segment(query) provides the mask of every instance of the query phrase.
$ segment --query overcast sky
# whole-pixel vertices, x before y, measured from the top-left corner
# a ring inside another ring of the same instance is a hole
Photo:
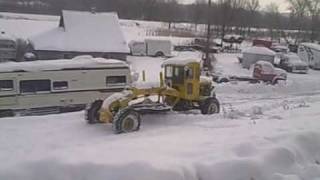
[[[262,7],[265,7],[266,5],[271,3],[272,2],[273,2],[279,5],[280,12],[281,11],[283,12],[288,11],[286,0],[260,0],[260,3]],[[178,0],[185,3],[190,3],[194,2],[194,0]],[[214,1],[216,0],[212,0]]]

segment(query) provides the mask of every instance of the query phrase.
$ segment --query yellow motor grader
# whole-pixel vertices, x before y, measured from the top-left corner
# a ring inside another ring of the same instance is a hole
[[[86,119],[89,124],[102,123],[112,123],[114,132],[117,133],[125,133],[139,130],[141,122],[141,114],[168,111],[186,111],[195,109],[199,109],[202,114],[210,114],[219,113],[220,109],[220,104],[216,97],[212,80],[209,78],[201,77],[201,71],[200,64],[197,60],[191,59],[174,59],[165,61],[162,65],[164,72],[164,78],[162,71],[160,74],[160,82],[156,85],[148,83],[135,83],[130,87],[119,93],[116,93],[104,100],[98,100],[87,106],[86,113]]]

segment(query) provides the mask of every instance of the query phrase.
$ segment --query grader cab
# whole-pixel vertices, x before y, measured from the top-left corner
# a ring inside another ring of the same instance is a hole
[[[210,78],[201,77],[201,71],[200,64],[198,61],[191,59],[174,59],[170,60],[167,60],[162,66],[164,70],[164,78],[162,73],[160,73],[160,82],[156,85],[144,82],[140,83],[135,83],[129,88],[120,93],[116,93],[105,100],[98,100],[89,105],[86,111],[86,119],[89,124],[102,123],[112,123],[114,132],[117,133],[125,133],[139,130],[141,121],[141,115],[146,113],[155,112],[160,112],[173,110],[176,111],[186,111],[194,109],[199,109],[202,114],[210,114],[219,113],[220,109],[220,105],[215,95],[213,83]]]

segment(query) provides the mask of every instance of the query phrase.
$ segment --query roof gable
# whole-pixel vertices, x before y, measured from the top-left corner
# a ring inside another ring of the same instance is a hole
[[[43,33],[30,39],[34,46],[34,50],[61,51],[84,52],[105,52],[126,53],[130,52],[126,41],[124,35],[120,26],[118,17],[116,13],[96,13],[75,11],[71,11],[63,10],[58,27]]]

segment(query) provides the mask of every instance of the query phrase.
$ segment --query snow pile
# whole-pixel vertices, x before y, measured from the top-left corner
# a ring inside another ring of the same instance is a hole
[[[125,99],[132,95],[133,92],[128,90],[123,91],[118,93],[115,93],[110,96],[106,99],[105,99],[103,103],[102,108],[107,109],[109,108],[111,104],[117,101],[120,101]]]

